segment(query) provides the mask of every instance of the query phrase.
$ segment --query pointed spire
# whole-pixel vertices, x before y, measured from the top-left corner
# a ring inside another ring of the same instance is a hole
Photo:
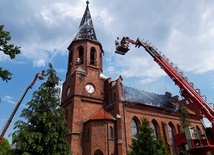
[[[88,3],[89,5],[89,1],[87,0],[86,3],[86,8],[84,14],[80,23],[79,29],[77,34],[75,38],[74,39],[74,40],[85,39],[87,39],[85,38],[93,40],[97,41],[96,35],[95,32],[93,25],[92,19],[90,13]]]

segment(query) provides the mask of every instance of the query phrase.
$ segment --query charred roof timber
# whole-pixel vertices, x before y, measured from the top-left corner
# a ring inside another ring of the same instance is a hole
[[[123,86],[124,94],[124,101],[125,101],[133,103],[138,103],[162,108],[175,111],[177,110],[177,106],[174,106],[173,104],[169,104],[172,102],[175,101],[174,97],[170,97],[168,96],[172,93],[167,92],[165,95],[161,95],[144,91],[145,90],[140,90],[133,88],[125,86]]]

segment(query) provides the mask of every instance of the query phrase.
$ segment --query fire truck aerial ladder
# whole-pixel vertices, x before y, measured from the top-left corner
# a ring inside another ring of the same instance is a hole
[[[20,99],[16,104],[10,115],[9,119],[7,120],[1,131],[0,136],[0,143],[1,143],[6,132],[12,120],[20,105],[22,101],[30,88],[31,90],[33,86],[38,78],[41,80],[45,79],[44,78],[44,71],[40,72],[42,73],[37,73],[34,78],[32,82],[31,82],[29,86],[28,85]]]
[[[211,131],[207,129],[202,135],[195,127],[186,127],[183,133],[177,134],[175,136],[175,141],[177,146],[180,147],[185,146],[188,151],[193,155],[206,155],[208,151],[214,150],[214,110],[208,102],[206,96],[202,94],[200,90],[186,77],[184,75],[182,71],[153,45],[147,41],[141,40],[138,38],[136,41],[132,40],[128,37],[123,37],[120,42],[119,36],[115,42],[116,48],[115,53],[119,54],[124,55],[129,51],[129,45],[130,43],[134,45],[139,48],[142,47],[152,56],[154,60],[166,73],[174,82],[180,89],[180,93],[186,100],[190,104],[196,109],[195,114],[202,119],[204,115],[211,123],[212,127]]]

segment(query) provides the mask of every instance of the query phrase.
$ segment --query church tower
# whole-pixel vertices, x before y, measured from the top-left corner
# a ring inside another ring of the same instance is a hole
[[[67,127],[70,129],[71,133],[67,138],[71,146],[71,149],[74,155],[90,154],[83,151],[85,150],[84,146],[90,149],[90,145],[86,146],[85,144],[90,141],[90,136],[92,132],[92,126],[88,124],[85,130],[88,119],[89,120],[100,111],[102,111],[104,104],[104,81],[107,79],[102,75],[103,66],[102,62],[103,52],[102,46],[97,39],[92,20],[89,9],[89,3],[87,0],[86,4],[86,8],[79,26],[78,32],[76,36],[68,47],[69,54],[68,59],[67,70],[65,82],[63,84],[61,105],[64,109],[67,122]]]

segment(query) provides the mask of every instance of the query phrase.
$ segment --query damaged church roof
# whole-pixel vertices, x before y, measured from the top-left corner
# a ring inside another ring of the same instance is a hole
[[[149,105],[151,106],[158,107],[170,110],[176,111],[178,108],[174,105],[169,102],[172,102],[172,97],[170,97],[166,95],[161,95],[149,92],[143,91],[145,90],[140,90],[133,88],[125,86],[123,86],[124,94],[124,101],[130,102],[133,103]]]
[[[74,39],[74,40],[85,39],[92,39],[90,40],[98,41],[96,36],[92,20],[90,13],[88,3],[89,5],[89,1],[87,0],[86,3],[87,4],[84,14],[80,23],[79,29],[77,34],[75,38]]]

